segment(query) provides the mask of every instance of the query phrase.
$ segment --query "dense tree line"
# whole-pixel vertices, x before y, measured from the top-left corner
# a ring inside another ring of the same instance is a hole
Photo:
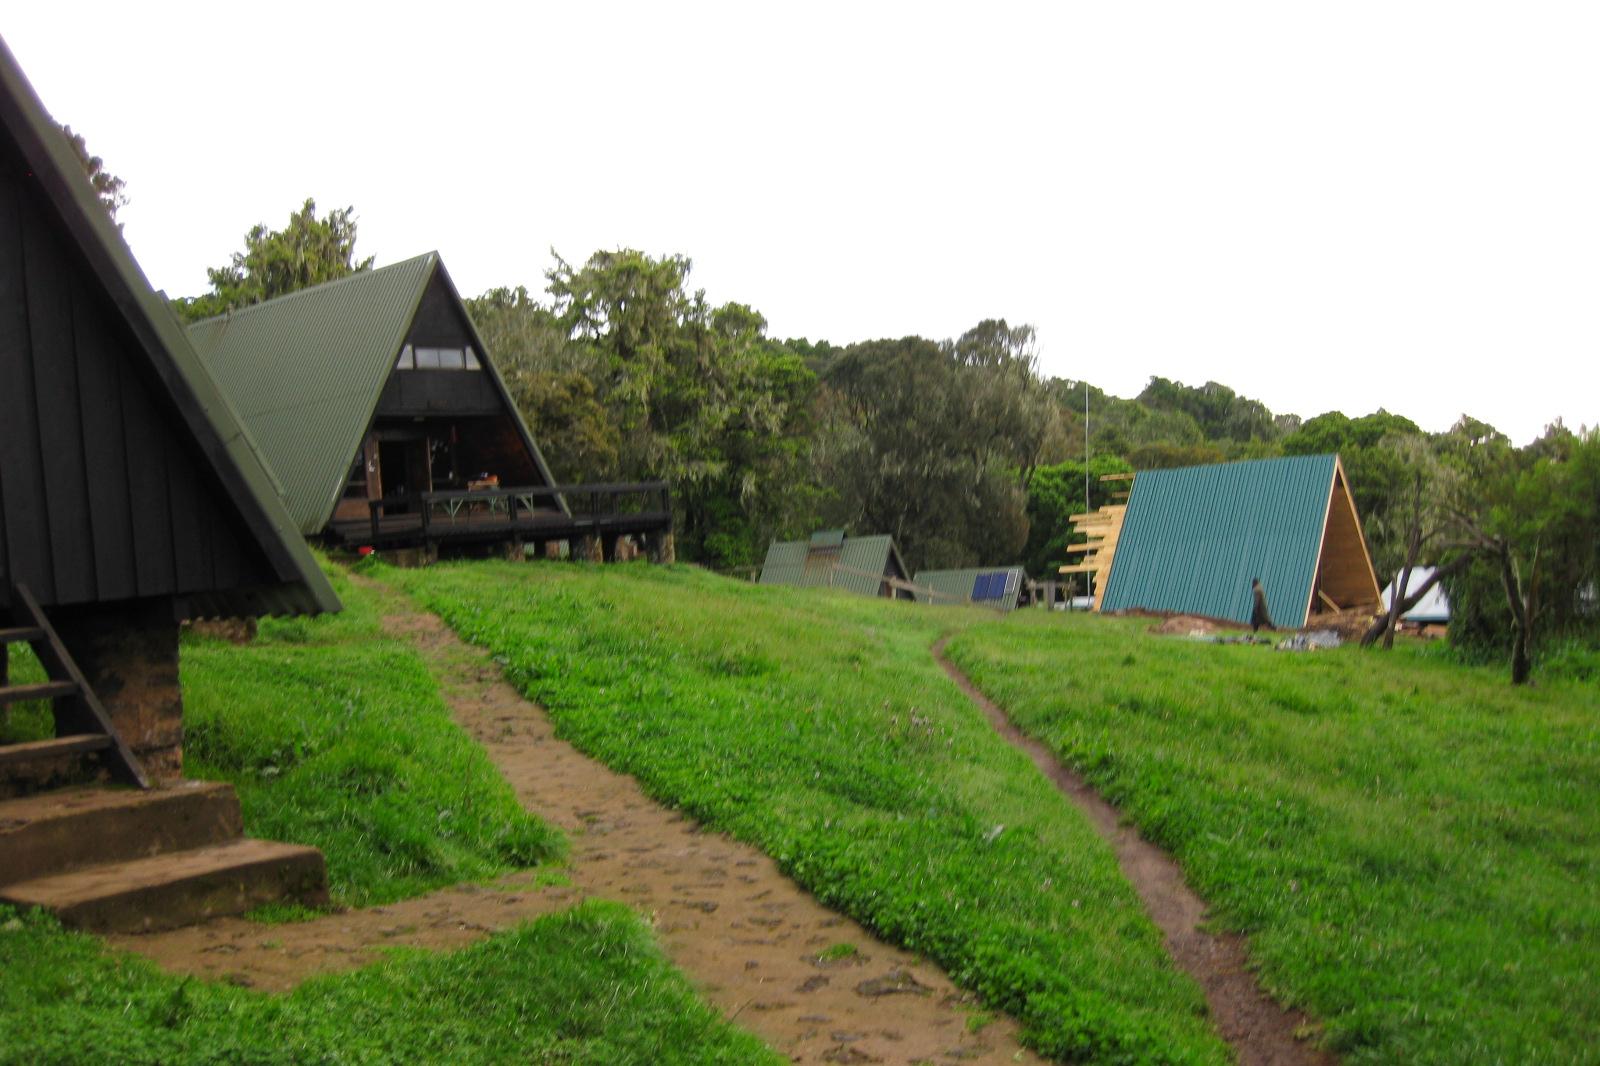
[[[1213,381],[1195,387],[1156,376],[1131,400],[1040,372],[1032,327],[989,319],[952,339],[882,338],[847,344],[770,337],[764,316],[745,304],[712,305],[690,282],[691,260],[624,249],[597,252],[579,266],[555,255],[541,293],[498,287],[467,303],[516,401],[563,482],[665,479],[674,487],[680,557],[723,570],[758,565],[769,541],[829,526],[894,535],[911,567],[1022,563],[1037,577],[1051,577],[1065,558],[1068,516],[1109,502],[1104,473],[1277,456],[1340,453],[1381,579],[1424,563],[1441,565],[1455,610],[1452,636],[1465,650],[1510,656],[1516,680],[1526,679],[1533,648],[1563,639],[1595,640],[1595,579],[1600,566],[1600,436],[1555,425],[1529,448],[1516,449],[1492,427],[1465,416],[1445,434],[1427,434],[1407,418],[1381,410],[1353,418],[1335,410],[1301,421]],[[213,314],[368,267],[354,256],[356,217],[348,207],[319,220],[309,199],[280,232],[256,225],[227,264],[209,271],[212,292],[174,305],[187,318]]]

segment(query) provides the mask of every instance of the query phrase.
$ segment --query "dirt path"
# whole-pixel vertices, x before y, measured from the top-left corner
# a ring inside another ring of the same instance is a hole
[[[822,907],[756,849],[710,831],[648,799],[633,779],[610,770],[556,737],[545,712],[516,693],[486,654],[461,642],[438,618],[390,595],[384,626],[416,643],[459,721],[486,749],[525,805],[569,834],[573,843],[567,885],[540,885],[540,875],[527,871],[488,886],[461,886],[402,903],[333,915],[307,923],[269,927],[232,918],[169,933],[115,939],[118,946],[149,956],[169,968],[271,989],[286,989],[312,973],[355,967],[398,945],[450,948],[589,896],[622,900],[653,920],[659,941],[712,1004],[798,1063],[1001,1063],[1042,1061],[1018,1045],[1016,1023],[1002,1016],[972,1034],[967,1023],[977,1009],[934,964],[884,944],[852,921]]]
[[[1284,1009],[1261,990],[1250,972],[1243,938],[1233,935],[1208,933],[1201,928],[1207,906],[1188,886],[1176,861],[1121,821],[1120,814],[1073,771],[1059,763],[1046,745],[1024,734],[942,653],[949,638],[941,638],[930,650],[945,672],[983,712],[995,730],[1024,753],[1085,815],[1114,850],[1123,873],[1135,889],[1156,925],[1163,931],[1167,948],[1177,965],[1201,985],[1220,1034],[1232,1045],[1242,1066],[1335,1066],[1336,1058],[1296,1038],[1294,1033],[1308,1029],[1309,1019],[1301,1012]]]

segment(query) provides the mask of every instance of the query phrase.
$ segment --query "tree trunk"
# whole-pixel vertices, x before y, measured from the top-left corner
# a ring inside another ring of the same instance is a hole
[[[1391,650],[1399,620],[1403,613],[1400,606],[1406,597],[1411,574],[1420,552],[1420,537],[1408,537],[1407,555],[1403,567],[1397,576],[1394,589],[1391,595],[1391,604],[1386,623],[1382,646],[1384,650]]]
[[[1443,579],[1461,571],[1474,557],[1470,554],[1462,554],[1450,563],[1440,567],[1436,567],[1434,573],[1414,591],[1409,591],[1402,602],[1398,596],[1393,601],[1400,604],[1398,613],[1402,615],[1417,605],[1428,592]],[[1383,636],[1389,623],[1389,615],[1383,615],[1363,634],[1360,642],[1361,647],[1369,647]]]
[[[1528,626],[1529,614],[1509,547],[1501,543],[1499,550],[1502,579],[1513,618],[1511,680],[1514,685],[1526,684],[1531,673]]]

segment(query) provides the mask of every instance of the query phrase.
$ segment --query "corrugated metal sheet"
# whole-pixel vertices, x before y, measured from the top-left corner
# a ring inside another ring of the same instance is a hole
[[[1261,579],[1274,621],[1281,625],[1304,626],[1326,520],[1336,461],[1334,454],[1251,461],[1178,469],[1140,472],[1135,479],[1102,607],[1106,611],[1136,608],[1181,612],[1248,622],[1252,607],[1251,578]]]
[[[433,252],[281,297],[189,326],[190,338],[250,429],[280,484],[294,521],[303,534],[319,533],[327,523],[439,256]]]
[[[870,596],[880,595],[883,574],[904,578],[905,572],[892,537],[884,535],[858,537],[842,537],[836,551],[826,548],[813,552],[810,540],[771,543],[759,580],[760,584],[812,587],[834,587]]]
[[[251,591],[218,589],[207,596],[217,613],[253,614],[257,605],[276,614],[340,609],[339,601],[295,527],[254,442],[166,304],[154,290],[82,176],[81,166],[8,49],[0,40],[0,105],[5,123],[84,258],[114,302],[121,320],[138,341],[137,352],[147,358],[156,380],[182,419],[197,461],[215,470],[223,491],[272,564],[281,587]]]
[[[912,580],[915,585],[933,590],[937,599],[919,591],[916,596],[919,602],[949,603],[971,601],[980,605],[993,607],[1003,611],[1010,611],[1016,608],[1019,594],[1025,580],[1024,570],[1020,567],[990,567],[943,570],[926,570],[917,572]]]

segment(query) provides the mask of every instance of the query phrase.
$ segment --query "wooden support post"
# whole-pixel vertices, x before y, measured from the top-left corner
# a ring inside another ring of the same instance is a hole
[[[586,562],[604,562],[604,557],[601,539],[597,534],[588,533],[578,536],[573,542],[575,559]]]

